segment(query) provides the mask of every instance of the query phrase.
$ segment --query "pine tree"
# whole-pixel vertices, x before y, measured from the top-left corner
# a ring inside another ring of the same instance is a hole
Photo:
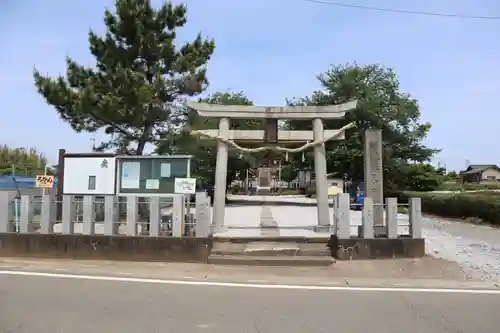
[[[45,76],[35,69],[34,75],[36,87],[47,103],[53,106],[64,121],[68,123],[77,132],[93,132],[103,129],[110,137],[109,141],[103,142],[98,149],[106,149],[115,148],[122,152],[142,155],[147,143],[154,143],[161,137],[168,137],[178,123],[180,112],[177,112],[176,103],[187,97],[197,95],[207,87],[206,65],[214,51],[215,45],[213,40],[204,39],[200,34],[192,41],[176,48],[175,42],[177,29],[183,27],[187,21],[187,7],[183,5],[173,5],[169,0],[159,8],[153,8],[149,0],[116,0],[115,12],[105,10],[104,21],[107,31],[104,36],[98,36],[93,31],[89,32],[89,48],[96,61],[96,66],[92,68],[85,67],[67,57],[67,75],[54,78]]]

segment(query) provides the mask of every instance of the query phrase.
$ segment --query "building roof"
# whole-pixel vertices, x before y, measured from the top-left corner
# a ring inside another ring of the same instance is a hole
[[[496,165],[470,165],[466,170],[460,173],[460,175],[471,175],[483,172],[484,171],[491,168],[498,169],[498,166]]]

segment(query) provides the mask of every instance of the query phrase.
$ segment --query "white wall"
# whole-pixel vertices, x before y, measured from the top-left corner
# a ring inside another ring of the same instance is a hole
[[[498,170],[493,168],[489,168],[489,169],[484,170],[482,174],[482,180],[489,181],[496,181],[500,180],[500,173]]]
[[[66,157],[64,163],[64,173],[63,194],[89,194],[110,195],[115,194],[115,183],[116,165],[114,157]],[[89,189],[89,177],[95,176],[95,190]],[[103,167],[103,162],[107,161],[107,167]]]

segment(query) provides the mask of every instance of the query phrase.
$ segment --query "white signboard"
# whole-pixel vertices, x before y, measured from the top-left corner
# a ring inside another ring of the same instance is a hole
[[[179,194],[195,194],[196,190],[196,179],[194,178],[175,178],[174,189],[174,193]]]
[[[140,162],[122,162],[121,185],[122,188],[134,189],[138,189],[140,186]]]
[[[161,167],[160,171],[161,177],[166,178],[172,177],[171,176],[171,167],[170,163],[161,163]]]
[[[147,179],[146,182],[146,189],[159,189],[159,185],[160,183],[159,179]]]
[[[97,155],[91,157],[67,156],[64,159],[64,172],[63,193],[77,195],[111,195],[115,194],[115,158],[107,156],[99,156]],[[37,176],[36,187],[50,187],[51,179],[40,179],[40,176]]]

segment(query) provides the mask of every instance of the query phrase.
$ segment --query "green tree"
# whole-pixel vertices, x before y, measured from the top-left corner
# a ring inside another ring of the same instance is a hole
[[[23,148],[11,148],[5,145],[0,147],[0,174],[6,175],[11,174],[14,172],[18,175],[30,176],[34,176],[38,174],[43,174],[47,163],[46,157],[34,148],[27,149]],[[51,173],[50,168],[47,172]]]
[[[114,13],[106,9],[104,16],[104,22],[107,30],[104,36],[99,36],[92,31],[89,32],[89,48],[96,61],[96,66],[92,68],[85,67],[67,57],[67,75],[54,78],[45,76],[35,69],[34,76],[36,87],[47,103],[54,107],[63,121],[67,122],[77,132],[93,132],[103,129],[110,137],[109,141],[103,142],[99,149],[116,148],[123,153],[143,154],[146,144],[155,142],[161,137],[166,137],[174,131],[179,121],[176,103],[184,98],[196,95],[204,90],[208,84],[205,67],[214,50],[214,41],[203,39],[200,34],[192,41],[179,46],[176,42],[177,30],[187,23],[187,7],[183,5],[173,5],[169,0],[158,8],[153,8],[149,0],[116,0]]]
[[[415,191],[433,191],[439,188],[445,180],[445,176],[440,168],[438,169],[427,163],[410,164],[399,162],[396,169],[390,172],[391,182],[397,184],[399,189],[405,189]]]
[[[318,77],[323,89],[313,92],[312,96],[289,102],[293,105],[324,105],[344,103],[353,100],[358,100],[358,105],[356,109],[347,113],[343,119],[325,121],[325,129],[337,129],[350,122],[356,122],[356,127],[347,131],[345,140],[329,142],[326,146],[328,171],[342,176],[345,174],[353,180],[363,180],[364,153],[363,148],[363,134],[366,129],[371,128],[382,129],[383,133],[384,181],[387,188],[392,189],[399,188],[401,184],[398,177],[392,175],[398,166],[407,165],[409,161],[420,162],[427,162],[438,150],[426,147],[422,142],[431,127],[430,123],[421,123],[418,102],[407,94],[400,92],[398,78],[393,70],[376,65],[359,66],[355,64],[333,66]],[[312,129],[312,122],[296,121],[289,121],[286,126],[290,129]],[[311,153],[306,153],[306,166],[311,167],[312,159]],[[296,167],[303,167],[298,156],[293,156]]]
[[[214,184],[217,149],[217,141],[209,139],[202,139],[189,135],[190,130],[213,129],[218,129],[218,119],[199,117],[194,110],[186,110],[184,121],[183,129],[179,135],[159,145],[157,153],[161,154],[168,153],[188,154],[193,156],[191,167],[193,176],[198,179],[198,184],[204,188],[211,188]],[[227,184],[229,184],[240,176],[240,179],[244,177],[247,170],[254,164],[257,157],[242,153],[233,149],[229,149],[228,163]],[[218,92],[197,101],[211,104],[234,105],[253,105],[253,102],[246,97],[242,92]],[[262,128],[262,122],[257,120],[232,119],[230,125],[231,129],[258,129]]]

